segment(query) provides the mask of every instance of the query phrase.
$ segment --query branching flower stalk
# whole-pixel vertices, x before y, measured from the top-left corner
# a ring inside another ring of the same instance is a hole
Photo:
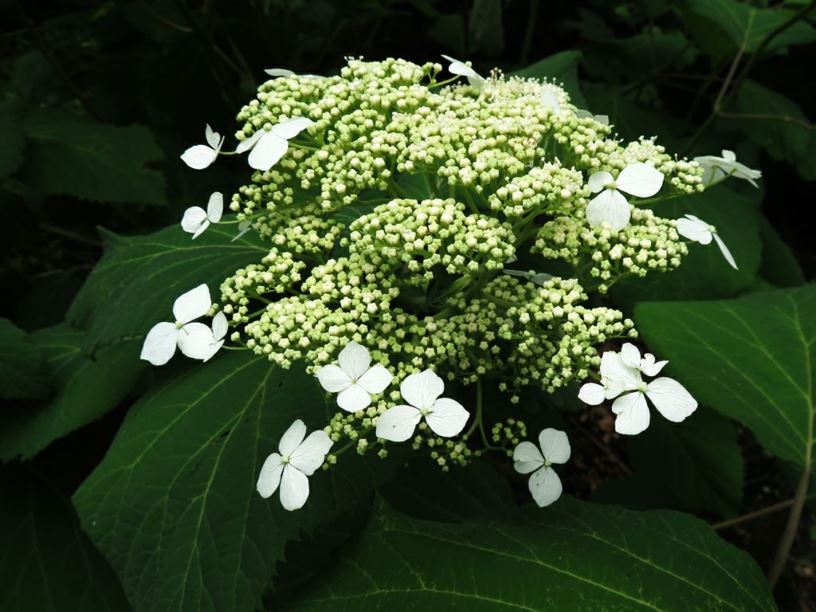
[[[222,151],[224,140],[208,126],[205,145],[192,146],[181,158],[193,168],[204,169],[222,154],[248,154],[251,178],[228,202],[234,217],[222,222],[219,193],[207,208],[191,207],[182,226],[196,238],[213,223],[239,222],[239,236],[250,230],[269,247],[264,257],[220,281],[220,302],[212,305],[208,295],[175,323],[161,323],[161,347],[148,335],[142,358],[164,364],[179,346],[186,356],[206,361],[220,349],[229,323],[229,340],[282,368],[305,368],[327,392],[335,395],[339,410],[322,430],[307,437],[304,423],[296,420],[262,470],[257,489],[267,498],[280,488],[283,506],[292,510],[306,503],[309,478],[321,463],[327,470],[348,450],[386,457],[390,444],[405,442],[446,470],[487,451],[514,457],[516,471],[530,475],[529,488],[539,506],[555,502],[562,486],[553,466],[569,460],[570,446],[565,432],[544,428],[536,444],[524,441],[527,426],[512,414],[522,392],[533,387],[547,393],[585,382],[580,399],[595,405],[613,399],[619,433],[634,435],[649,426],[648,398],[665,417],[680,422],[698,405],[679,382],[663,377],[644,383],[664,365],[626,341],[638,337],[632,321],[617,309],[587,304],[591,293],[605,294],[618,280],[671,270],[681,265],[690,241],[706,244],[714,239],[731,258],[715,229],[696,217],[676,220],[659,216],[659,200],[701,193],[707,185],[731,176],[753,180],[759,175],[727,156],[696,161],[673,157],[651,138],[621,143],[606,119],[576,108],[557,84],[493,73],[483,78],[466,63],[447,57],[453,78],[443,78],[440,63],[418,65],[395,58],[373,63],[351,58],[337,76],[296,75],[285,69],[271,69],[256,98],[240,109],[236,151]],[[507,399],[504,407],[484,406],[488,387]],[[499,423],[484,421],[496,409],[507,413]],[[192,321],[206,313],[216,316],[211,326]],[[621,341],[621,352],[598,348]],[[648,197],[656,210],[640,206]]]

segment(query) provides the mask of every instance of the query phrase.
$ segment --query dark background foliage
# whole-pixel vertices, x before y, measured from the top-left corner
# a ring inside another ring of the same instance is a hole
[[[445,53],[470,61],[484,74],[495,66],[509,73],[564,51],[562,79],[594,112],[609,113],[623,137],[658,134],[669,150],[695,156],[733,147],[741,160],[764,171],[759,192],[739,186],[737,190],[761,205],[765,256],[752,286],[799,286],[816,275],[816,252],[813,247],[816,134],[809,118],[816,117],[813,71],[816,60],[816,39],[796,28],[816,19],[809,2],[747,2],[746,6],[785,12],[781,18],[767,16],[769,25],[754,42],[733,38],[728,14],[716,15],[717,2],[648,0],[565,2],[525,0],[155,0],[109,1],[0,0],[0,83],[0,203],[5,231],[0,246],[0,314],[20,328],[0,331],[10,337],[58,325],[104,249],[99,227],[120,235],[144,234],[176,223],[185,207],[202,202],[215,188],[228,193],[245,180],[241,161],[226,158],[204,174],[187,169],[177,158],[186,147],[202,140],[204,123],[229,136],[237,109],[252,96],[268,67],[323,74],[335,72],[347,55],[378,59],[393,55],[422,63]],[[110,408],[65,436],[52,436],[34,450],[2,452],[4,460],[26,455],[28,462],[10,461],[3,469],[4,530],[33,521],[20,500],[59,499],[69,517],[40,519],[83,547],[93,547],[75,523],[67,500],[99,463],[135,396],[169,374],[136,374]],[[749,431],[739,430],[739,445],[746,458],[744,500],[732,509],[728,500],[693,509],[706,518],[745,512],[789,498],[792,486],[788,470],[760,450]],[[805,520],[794,548],[794,558],[776,596],[785,608],[805,607],[813,589],[813,557]],[[752,552],[762,567],[768,565],[785,513],[722,534]],[[613,456],[582,467],[590,476],[574,477],[572,489],[589,498],[607,476],[624,476],[612,441]],[[33,392],[7,393],[5,397],[49,397],[53,381],[47,375],[17,382]],[[628,463],[648,463],[649,447],[623,452]],[[15,420],[34,403],[10,401],[5,408]],[[732,76],[728,70],[737,54],[745,55]],[[7,595],[5,600],[19,609],[33,609]],[[15,351],[16,363],[39,357]],[[123,601],[117,586],[105,601]],[[72,578],[63,568],[50,570],[69,582]],[[797,24],[773,34],[794,16]]]

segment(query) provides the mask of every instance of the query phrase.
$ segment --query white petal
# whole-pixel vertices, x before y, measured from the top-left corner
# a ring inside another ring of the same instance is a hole
[[[295,76],[294,72],[290,70],[281,68],[273,68],[269,69],[265,69],[264,72],[269,75],[273,77],[282,77]]]
[[[184,355],[191,359],[204,360],[211,358],[214,354],[212,351],[213,346],[216,342],[210,327],[202,323],[196,322],[192,322],[183,326],[179,331],[177,338],[179,348]]]
[[[715,234],[714,232],[713,237],[723,256],[732,268],[738,269],[738,267],[733,256],[728,248],[716,232]]]
[[[290,464],[308,476],[311,476],[323,463],[327,454],[333,443],[330,437],[322,430],[311,432],[290,456]]]
[[[626,167],[618,176],[616,180],[616,185],[618,189],[631,195],[638,197],[650,197],[656,194],[663,185],[664,175],[652,166],[645,163],[636,163]]]
[[[164,365],[171,359],[176,350],[177,344],[178,329],[174,323],[162,322],[153,326],[148,333],[145,339],[139,359],[145,360],[156,366]]]
[[[235,153],[241,154],[249,150],[254,147],[263,135],[267,133],[264,129],[258,129],[253,135],[239,142],[236,148]]]
[[[528,482],[528,486],[534,500],[539,507],[545,507],[550,505],[560,498],[562,491],[562,484],[556,472],[551,467],[544,467],[532,474]]]
[[[690,240],[706,245],[710,243],[712,239],[712,232],[708,224],[697,219],[688,214],[686,217],[676,220],[676,227],[678,234]]]
[[[282,436],[279,443],[279,451],[282,456],[290,456],[300,445],[303,441],[305,437],[307,429],[305,424],[301,419],[296,419]]]
[[[221,220],[223,212],[223,194],[220,192],[215,192],[211,194],[208,203],[206,217],[213,223],[217,223]]]
[[[204,169],[213,163],[217,156],[217,152],[212,148],[206,145],[196,145],[187,149],[180,157],[185,164],[191,168],[199,170]]]
[[[648,385],[646,394],[661,414],[667,419],[674,422],[681,422],[695,411],[698,406],[697,402],[681,384],[670,378],[662,377],[651,381]]]
[[[284,466],[281,462],[281,456],[277,453],[272,453],[267,458],[262,466],[256,486],[257,491],[263,498],[267,498],[274,494],[280,483]]]
[[[517,445],[513,452],[514,470],[521,474],[527,474],[532,472],[544,465],[544,458],[537,446],[531,442],[527,441],[523,441]]]
[[[604,189],[607,184],[614,182],[613,176],[609,172],[603,171],[592,173],[587,183],[593,193],[597,193]]]
[[[411,406],[399,405],[389,409],[378,418],[376,429],[376,437],[395,442],[401,442],[411,438],[421,418],[421,414],[419,410]]]
[[[641,356],[639,349],[633,344],[627,342],[622,347],[620,353],[623,364],[631,368],[640,368]]]
[[[605,400],[605,390],[602,385],[594,383],[585,383],[581,388],[578,395],[579,399],[583,402],[590,405],[599,405]]]
[[[391,373],[384,367],[380,365],[374,365],[365,372],[358,380],[358,384],[370,394],[377,394],[381,393],[391,384],[393,377]]]
[[[233,242],[239,239],[251,229],[251,222],[245,220],[239,223],[238,227],[239,231],[230,241]]]
[[[422,372],[410,375],[404,379],[401,384],[400,389],[402,396],[408,403],[417,408],[426,409],[431,408],[436,400],[444,391],[444,381],[430,369],[427,369]]]
[[[218,312],[213,318],[211,326],[213,335],[216,341],[220,341],[225,337],[228,330],[228,322],[223,312]]]
[[[619,434],[632,435],[638,434],[648,428],[650,421],[650,414],[645,397],[642,392],[634,392],[622,396],[615,400],[612,406],[612,412],[617,415],[615,422],[615,429]]]
[[[348,412],[356,412],[368,407],[372,401],[370,395],[361,385],[354,383],[339,393],[337,400],[338,406],[342,409]]]
[[[606,390],[606,399],[612,399],[624,392],[634,390],[643,381],[638,370],[630,368],[624,364],[621,355],[612,351],[608,351],[603,354],[600,368],[602,379],[602,383]]]
[[[297,117],[280,123],[274,126],[271,131],[277,136],[286,140],[290,140],[296,136],[302,131],[315,123],[311,119],[304,117]]]
[[[736,161],[736,157],[734,152],[730,150],[724,150],[726,149],[722,150],[722,159],[728,162],[732,162]]]
[[[185,232],[197,235],[199,234],[202,227],[206,227],[205,223],[207,223],[207,213],[202,207],[194,206],[185,210],[184,214],[181,221],[181,227]]]
[[[442,437],[452,437],[459,434],[464,428],[470,414],[459,402],[449,398],[439,398],[434,403],[431,412],[425,416],[425,420],[433,432]]]
[[[205,315],[212,305],[209,289],[206,284],[202,284],[183,294],[176,299],[173,306],[173,313],[177,321],[183,323],[187,323]]]
[[[319,369],[314,373],[323,389],[331,393],[336,393],[344,390],[352,385],[352,380],[340,367],[334,364],[327,364]]]
[[[225,342],[224,340],[220,340],[215,342],[210,345],[210,350],[206,357],[203,358],[202,361],[205,362],[209,361],[223,346]]]
[[[539,433],[539,443],[544,457],[548,462],[559,464],[565,463],[569,460],[571,453],[571,449],[567,435],[565,432],[551,428],[546,428]]]
[[[653,354],[647,353],[641,361],[640,368],[642,372],[648,376],[657,376],[662,369],[668,364],[668,360],[665,360],[657,362]]]
[[[540,97],[542,104],[556,114],[560,114],[562,110],[560,101],[553,87],[549,85],[545,85],[542,90]]]
[[[365,373],[369,368],[371,361],[369,351],[361,345],[353,341],[348,343],[340,353],[338,357],[338,362],[340,367],[351,379],[355,381]]]
[[[309,496],[309,486],[307,476],[296,468],[290,465],[284,466],[280,489],[280,496],[282,507],[288,511],[296,510],[302,508]]]
[[[272,167],[281,159],[288,149],[288,142],[276,135],[270,132],[266,132],[258,141],[252,149],[248,157],[248,162],[251,167],[257,170],[266,171]]]
[[[466,76],[470,74],[473,70],[463,62],[455,59],[449,56],[442,54],[442,57],[450,62],[448,69],[451,73],[461,76]]]
[[[629,224],[630,216],[630,205],[621,193],[613,189],[604,189],[590,202],[586,209],[586,217],[591,227],[599,227],[606,223],[612,231],[619,231],[625,228]]]
[[[213,131],[209,124],[205,125],[205,140],[213,150],[219,149],[222,141],[219,133]]]

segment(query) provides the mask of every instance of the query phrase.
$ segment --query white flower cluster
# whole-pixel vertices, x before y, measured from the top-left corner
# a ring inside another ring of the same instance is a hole
[[[206,284],[181,295],[173,306],[175,321],[158,323],[147,334],[141,357],[158,366],[167,362],[179,348],[187,357],[207,361],[221,349],[231,326],[230,340],[286,369],[300,360],[326,391],[337,394],[338,411],[327,426],[306,436],[306,424],[296,419],[264,464],[256,488],[266,498],[279,489],[284,509],[301,508],[309,496],[308,478],[321,466],[330,467],[347,448],[387,455],[387,442],[408,442],[445,470],[487,450],[512,455],[517,472],[530,475],[529,489],[539,507],[559,498],[563,486],[552,466],[566,462],[572,453],[565,433],[549,428],[541,431],[537,445],[523,440],[527,427],[512,416],[494,424],[489,438],[484,421],[482,386],[492,385],[514,405],[525,388],[536,387],[548,393],[600,373],[600,383],[585,383],[578,397],[593,406],[611,400],[619,434],[637,434],[649,425],[648,399],[670,421],[683,421],[697,405],[680,383],[657,375],[664,365],[629,343],[599,356],[598,345],[637,337],[632,322],[616,309],[586,306],[591,291],[605,292],[619,279],[677,268],[688,251],[687,242],[716,243],[731,266],[737,265],[715,228],[691,214],[677,220],[659,217],[660,200],[696,193],[730,176],[754,182],[761,174],[738,163],[731,151],[690,161],[673,157],[651,139],[620,143],[606,117],[576,108],[557,84],[493,73],[483,78],[468,63],[446,57],[453,78],[440,82],[441,64],[418,65],[395,58],[373,63],[351,58],[337,76],[298,75],[281,68],[270,69],[255,98],[240,110],[236,150],[223,152],[224,139],[207,125],[204,144],[192,146],[180,156],[191,169],[205,169],[221,155],[247,155],[252,177],[229,200],[230,219],[224,220],[224,195],[215,191],[206,205],[187,208],[180,224],[195,240],[213,224],[238,223],[236,239],[249,231],[269,245],[265,257],[222,280],[220,305],[213,305]],[[476,388],[474,414],[444,394],[446,379],[462,394]],[[196,320],[217,311],[210,326]]]

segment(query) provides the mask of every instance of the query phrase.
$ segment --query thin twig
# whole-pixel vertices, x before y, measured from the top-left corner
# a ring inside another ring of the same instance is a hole
[[[777,121],[799,125],[807,129],[814,129],[815,125],[805,120],[785,115],[764,114],[756,113],[729,113],[720,111],[719,115],[720,117],[730,119],[768,120]]]
[[[768,577],[771,587],[775,586],[785,568],[791,548],[797,532],[807,495],[811,474],[809,456],[806,461],[806,466],[800,478],[782,538],[779,543],[775,557],[768,572]]]
[[[791,498],[774,504],[769,506],[740,516],[720,522],[712,524],[712,529],[717,530],[724,529],[744,523],[767,515],[789,507],[793,505],[795,499]]]
[[[41,223],[40,226],[42,229],[51,233],[71,240],[98,248],[102,247],[101,242],[84,236],[69,230],[47,224]]]

